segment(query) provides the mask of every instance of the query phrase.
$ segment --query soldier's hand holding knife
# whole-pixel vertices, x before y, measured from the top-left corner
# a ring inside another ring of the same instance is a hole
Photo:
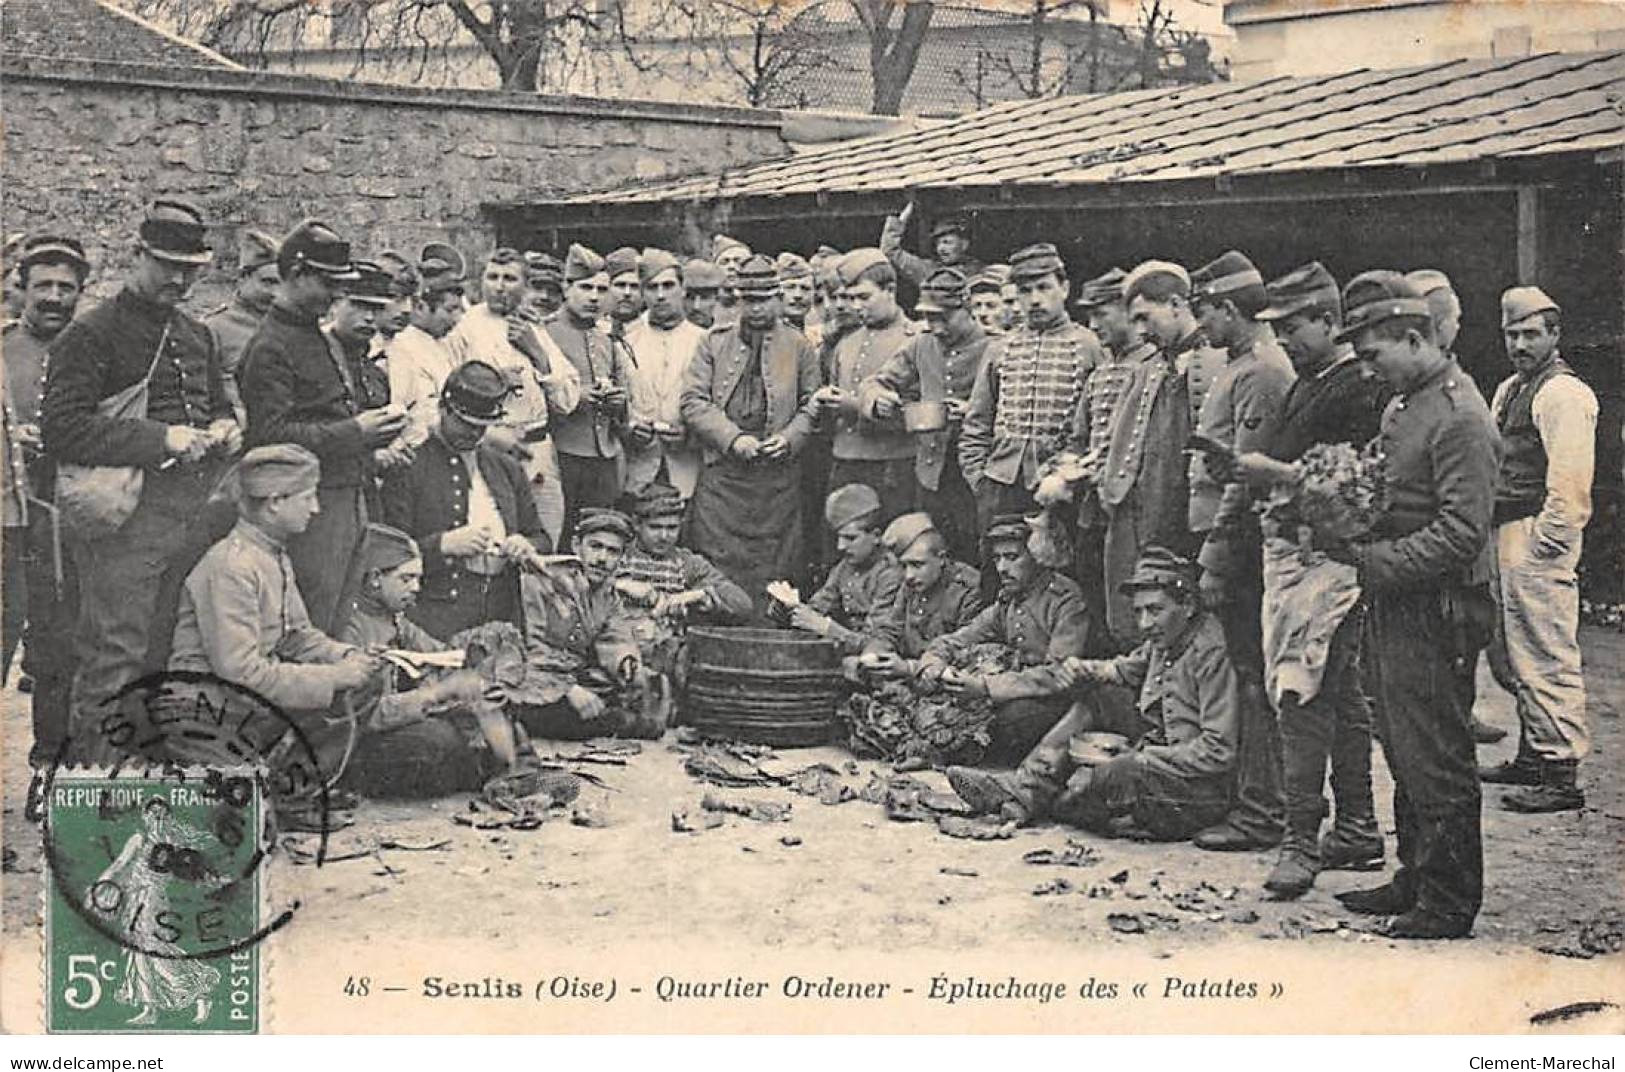
[[[338,689],[352,689],[362,687],[381,666],[381,660],[358,650],[350,653],[333,666],[338,672],[335,676],[334,686]]]

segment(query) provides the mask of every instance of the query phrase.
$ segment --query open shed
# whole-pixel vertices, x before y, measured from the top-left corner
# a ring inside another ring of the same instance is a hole
[[[1458,351],[1487,394],[1509,370],[1499,338],[1498,295],[1507,285],[1538,281],[1565,307],[1564,353],[1602,399],[1596,510],[1584,567],[1592,595],[1618,600],[1621,589],[1621,424],[1625,310],[1625,50],[1447,62],[1400,70],[1373,70],[1006,103],[922,129],[859,139],[777,160],[693,178],[605,190],[560,201],[486,206],[504,242],[543,249],[578,240],[601,247],[653,244],[688,250],[720,228],[760,249],[810,251],[823,241],[842,248],[875,242],[883,216],[915,200],[921,234],[934,216],[952,212],[972,217],[974,250],[992,261],[1033,240],[1056,241],[1077,279],[1154,256],[1197,265],[1232,247],[1246,251],[1269,277],[1316,258],[1342,280],[1369,267],[1440,267],[1454,280],[1465,307]]]

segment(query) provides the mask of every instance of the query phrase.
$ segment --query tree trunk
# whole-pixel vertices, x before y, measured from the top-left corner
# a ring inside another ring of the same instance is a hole
[[[854,5],[870,36],[871,44],[870,54],[873,91],[871,113],[882,115],[898,115],[908,85],[913,75],[925,37],[934,13],[934,4],[928,0],[904,0],[902,22],[895,32],[890,27],[893,12],[898,5],[898,0],[862,0],[862,7],[854,0]]]

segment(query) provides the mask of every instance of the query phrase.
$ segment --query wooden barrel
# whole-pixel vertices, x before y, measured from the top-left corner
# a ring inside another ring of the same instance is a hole
[[[706,734],[781,747],[826,745],[836,733],[836,708],[842,681],[839,651],[832,642],[797,631],[754,628],[696,626],[687,630],[688,670],[683,707],[685,722]]]

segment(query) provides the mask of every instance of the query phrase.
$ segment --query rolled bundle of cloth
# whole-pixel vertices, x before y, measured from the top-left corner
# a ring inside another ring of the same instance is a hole
[[[1357,569],[1283,538],[1271,537],[1264,540],[1262,623],[1267,692],[1278,711],[1285,692],[1297,692],[1299,703],[1307,703],[1319,693],[1333,635],[1361,597]]]

